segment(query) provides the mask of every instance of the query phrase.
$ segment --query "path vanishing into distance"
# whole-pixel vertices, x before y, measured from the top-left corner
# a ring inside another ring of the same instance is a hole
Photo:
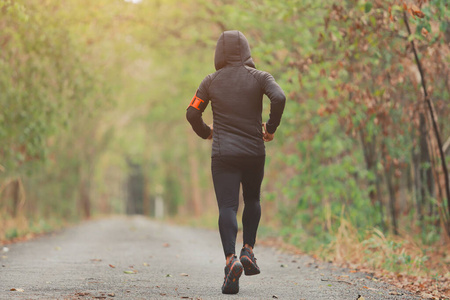
[[[236,295],[222,295],[224,259],[218,231],[175,226],[141,217],[115,217],[108,219],[89,221],[54,234],[0,248],[0,299],[234,299],[357,299],[359,294],[366,299],[420,299],[405,291],[401,291],[390,285],[375,281],[368,274],[351,272],[328,263],[321,263],[310,257],[287,254],[273,248],[257,246],[255,252],[261,271],[260,275],[250,277],[243,275],[240,280],[240,292]]]

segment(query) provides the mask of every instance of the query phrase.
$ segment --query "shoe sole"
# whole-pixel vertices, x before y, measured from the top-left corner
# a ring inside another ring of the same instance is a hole
[[[245,255],[240,257],[240,260],[244,268],[245,275],[248,276],[260,274],[260,270],[259,269],[252,261],[248,256]]]
[[[239,292],[239,279],[242,274],[243,270],[243,266],[239,261],[235,261],[232,266],[229,273],[223,286],[222,291],[223,294],[235,294]]]

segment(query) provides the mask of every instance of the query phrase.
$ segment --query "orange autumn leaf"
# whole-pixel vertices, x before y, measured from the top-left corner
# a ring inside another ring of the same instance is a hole
[[[426,37],[428,34],[429,33],[427,29],[426,28],[422,28],[421,32],[422,36]]]
[[[424,18],[425,16],[425,15],[420,9],[420,8],[413,4],[411,7],[411,8],[413,15],[414,15],[420,18]]]
[[[317,112],[319,115],[320,116],[324,116],[326,109],[322,104],[317,111]]]

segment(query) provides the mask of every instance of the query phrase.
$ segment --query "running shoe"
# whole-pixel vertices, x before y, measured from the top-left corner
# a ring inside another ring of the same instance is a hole
[[[247,275],[247,276],[260,274],[260,269],[256,263],[256,259],[252,250],[248,248],[244,247],[243,247],[240,254],[240,260],[244,268],[245,275]]]
[[[230,263],[225,266],[225,275],[224,282],[222,288],[222,293],[225,294],[237,294],[239,291],[239,279],[241,275],[243,270],[243,266],[239,260],[235,255],[230,262]]]

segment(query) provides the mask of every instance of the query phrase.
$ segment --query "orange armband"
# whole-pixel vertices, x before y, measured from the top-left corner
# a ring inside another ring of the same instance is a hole
[[[203,100],[198,97],[197,98],[197,94],[195,94],[188,107],[188,108],[192,106],[193,107],[198,110],[201,110],[200,107],[201,104],[204,103],[204,100]]]

